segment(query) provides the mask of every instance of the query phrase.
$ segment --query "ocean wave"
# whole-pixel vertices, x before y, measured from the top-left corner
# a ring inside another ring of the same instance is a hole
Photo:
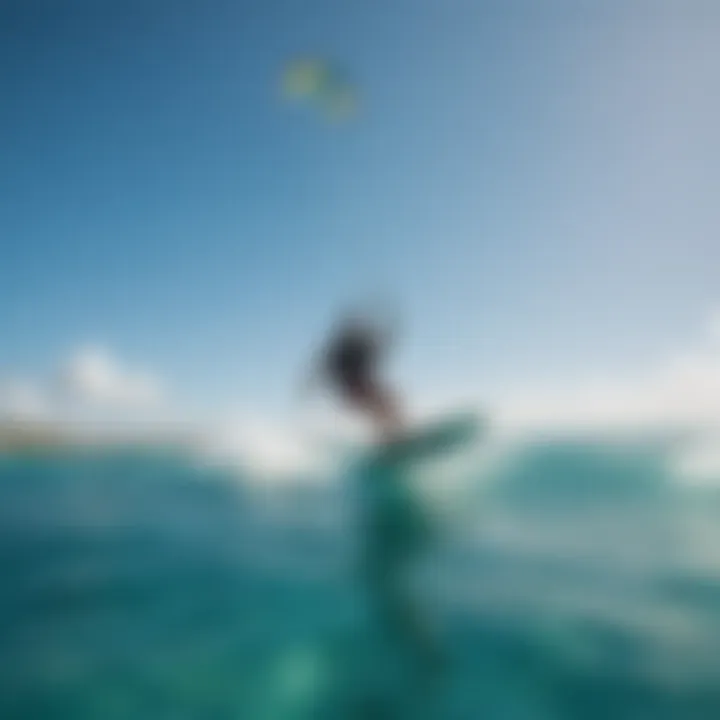
[[[453,658],[445,717],[593,717],[598,692],[612,717],[656,717],[703,720],[720,709],[716,690],[720,665],[720,503],[716,495],[679,483],[673,469],[674,444],[563,441],[519,443],[491,438],[462,457],[431,464],[408,477],[410,493],[402,502],[387,503],[369,526],[363,519],[362,495],[347,463],[337,465],[341,474],[324,483],[270,483],[230,465],[209,465],[182,454],[122,451],[39,458],[5,458],[0,461],[0,564],[5,580],[0,596],[0,621],[6,641],[0,654],[3,718],[64,713],[140,718],[172,713],[179,717],[219,716],[320,717],[321,700],[327,717],[350,717],[371,703],[360,686],[376,682],[382,662],[356,618],[363,580],[356,559],[372,532],[376,560],[395,573],[416,554],[415,590],[446,622],[446,642]],[[396,692],[400,704],[417,695],[406,688]],[[417,717],[397,710],[391,717]]]

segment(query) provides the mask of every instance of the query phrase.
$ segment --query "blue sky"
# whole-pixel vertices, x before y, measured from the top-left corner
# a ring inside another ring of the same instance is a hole
[[[88,342],[110,347],[122,357],[158,372],[190,406],[217,407],[228,401],[282,405],[310,350],[339,305],[378,288],[395,297],[406,313],[409,330],[397,368],[408,391],[478,389],[529,377],[544,380],[642,365],[688,338],[716,304],[720,261],[718,225],[720,51],[716,42],[720,13],[711,4],[625,1],[474,2],[421,0],[334,2],[328,0],[96,2],[23,0],[0,8],[0,55],[5,93],[0,114],[0,372],[48,374],[63,355]],[[363,100],[355,120],[337,127],[280,100],[276,86],[286,61],[308,53],[335,59],[352,74]]]

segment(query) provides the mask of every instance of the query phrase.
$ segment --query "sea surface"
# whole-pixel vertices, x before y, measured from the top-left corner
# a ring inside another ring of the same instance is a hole
[[[487,458],[480,452],[463,463],[408,466],[379,461],[341,465],[321,480],[266,482],[244,471],[167,449],[96,449],[0,457],[0,717],[4,720],[76,719],[129,720],[277,720],[309,718],[441,718],[451,720],[714,720],[720,710],[720,483],[688,484],[677,476],[662,444],[547,440],[519,444]]]

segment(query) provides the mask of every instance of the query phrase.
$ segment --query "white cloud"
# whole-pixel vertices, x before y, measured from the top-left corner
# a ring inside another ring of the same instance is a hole
[[[679,450],[676,467],[683,475],[697,479],[720,479],[720,356],[720,344],[717,340],[718,314],[713,314],[706,327],[704,337],[694,348],[679,352],[650,368],[624,376],[591,378],[567,386],[518,388],[501,400],[495,421],[505,429],[543,433],[602,432],[647,432],[673,430],[689,433],[689,439]]]
[[[107,350],[96,346],[87,346],[76,351],[61,370],[61,382],[71,399],[94,406],[122,408],[139,408],[158,405],[163,397],[163,390],[158,378],[146,372],[127,367]]]
[[[554,388],[529,388],[511,393],[502,404],[501,418],[505,424],[534,428],[598,428],[641,429],[665,427],[684,428],[703,428],[720,424],[720,344],[704,343],[696,348],[680,352],[651,368],[622,377],[588,378],[573,385]],[[707,335],[714,333],[714,319],[709,325]]]

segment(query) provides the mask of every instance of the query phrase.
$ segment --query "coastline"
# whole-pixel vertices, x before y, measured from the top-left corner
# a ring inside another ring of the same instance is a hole
[[[68,428],[44,421],[25,421],[0,421],[0,455],[37,455],[58,454],[76,451],[118,449],[141,449],[160,448],[185,451],[197,449],[204,444],[200,433],[186,429],[154,429],[143,432],[104,427],[80,427]]]

